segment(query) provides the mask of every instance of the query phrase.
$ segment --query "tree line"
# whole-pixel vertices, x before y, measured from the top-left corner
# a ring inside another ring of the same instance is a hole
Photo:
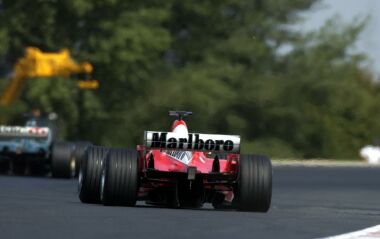
[[[10,72],[15,61],[23,55],[26,46],[34,46],[46,51],[56,51],[62,48],[69,48],[77,61],[88,60],[94,65],[94,77],[100,81],[101,87],[95,91],[79,91],[74,80],[63,78],[47,79],[41,78],[29,80],[20,99],[9,108],[0,110],[0,114],[8,116],[11,120],[31,108],[38,107],[46,112],[58,112],[63,138],[89,140],[98,144],[133,147],[137,143],[141,143],[144,130],[168,130],[171,122],[167,115],[167,110],[176,109],[193,111],[194,115],[187,120],[191,132],[241,134],[244,152],[266,153],[274,157],[327,158],[357,158],[359,148],[379,136],[380,94],[379,86],[369,71],[362,67],[367,56],[357,53],[352,53],[351,49],[366,22],[358,21],[346,24],[333,20],[327,22],[324,27],[314,32],[304,33],[291,29],[292,25],[302,21],[301,13],[310,9],[319,0],[208,0],[169,0],[165,1],[149,0],[60,0],[1,0],[0,5],[0,68],[3,78]],[[0,87],[4,88],[7,80],[1,80]]]

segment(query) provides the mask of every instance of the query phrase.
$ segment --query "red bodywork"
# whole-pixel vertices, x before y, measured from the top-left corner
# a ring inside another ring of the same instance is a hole
[[[146,149],[144,145],[138,145],[137,150],[139,154],[140,166],[140,185],[138,195],[139,199],[143,199],[147,197],[150,191],[162,188],[172,187],[180,180],[189,180],[189,168],[196,169],[196,179],[203,181],[202,188],[207,194],[220,193],[225,194],[225,200],[231,202],[233,198],[233,185],[236,181],[238,168],[239,154],[233,153],[217,155],[212,155],[212,152],[194,151],[189,152],[191,155],[191,160],[186,163],[181,161],[169,154],[174,151],[154,149],[150,150]],[[175,120],[172,126],[172,131],[177,127],[181,125],[187,128],[186,123],[182,120]]]

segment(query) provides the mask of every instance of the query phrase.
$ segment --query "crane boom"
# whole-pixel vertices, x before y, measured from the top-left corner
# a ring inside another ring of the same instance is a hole
[[[56,53],[46,53],[41,51],[37,48],[29,47],[26,50],[25,56],[19,59],[14,67],[13,73],[9,83],[4,92],[0,98],[0,105],[6,106],[12,103],[20,94],[27,79],[38,77],[55,77],[57,76],[68,77],[73,74],[81,74],[92,75],[93,68],[91,64],[87,62],[77,63],[71,58],[69,50],[63,49]],[[77,85],[83,89],[96,89],[99,85],[98,81],[94,80],[80,80]]]

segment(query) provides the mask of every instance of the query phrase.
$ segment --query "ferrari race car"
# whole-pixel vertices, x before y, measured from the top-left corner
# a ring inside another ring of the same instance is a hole
[[[205,203],[211,203],[215,209],[229,208],[247,211],[266,212],[270,209],[272,189],[272,168],[270,159],[266,156],[256,155],[240,155],[240,136],[190,133],[183,118],[192,113],[183,111],[170,111],[169,115],[177,117],[172,126],[171,132],[145,131],[144,145],[138,145],[136,150],[120,148],[109,148],[98,146],[90,146],[82,158],[79,176],[79,198],[84,203],[102,203],[106,205],[117,205],[134,206],[137,201],[144,201],[149,204],[173,207],[199,208]]]
[[[10,170],[13,174],[20,175],[28,174],[37,175],[43,175],[50,171],[53,177],[64,178],[69,178],[75,175],[79,170],[79,165],[76,171],[76,159],[82,156],[89,143],[76,143],[60,142],[56,141],[57,130],[54,124],[51,120],[44,118],[32,118],[26,121],[25,126],[12,126],[0,125],[0,172],[6,173]]]

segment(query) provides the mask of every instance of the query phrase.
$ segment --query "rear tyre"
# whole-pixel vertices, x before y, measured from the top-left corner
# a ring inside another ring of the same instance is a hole
[[[53,144],[52,149],[52,177],[57,178],[70,178],[74,176],[75,172],[75,162],[73,156],[72,158],[72,154],[74,150],[74,145],[70,143],[64,142],[58,142]]]
[[[119,149],[111,149],[106,157],[105,166],[102,173],[101,188],[101,199],[104,205],[115,205],[134,206],[136,203],[139,184],[139,174],[138,155],[135,150]]]
[[[16,156],[17,157],[12,158],[11,163],[11,170],[14,175],[25,175],[26,171],[26,161],[24,157],[20,155]]]
[[[41,159],[42,160],[34,160],[32,158],[27,166],[27,170],[31,176],[45,176],[48,170],[46,168],[46,162]]]
[[[100,182],[103,164],[106,155],[109,149],[105,147],[95,146],[91,146],[86,150],[81,162],[78,180],[78,185],[79,197],[82,203],[100,203]]]
[[[241,155],[240,160],[238,178],[236,192],[237,206],[239,210],[259,212],[266,212],[270,209],[272,190],[272,167],[271,162],[269,158],[265,156],[255,155]]]
[[[10,165],[9,161],[11,160],[7,159],[1,159],[0,157],[0,174],[4,174],[8,173],[9,169],[9,163]]]

